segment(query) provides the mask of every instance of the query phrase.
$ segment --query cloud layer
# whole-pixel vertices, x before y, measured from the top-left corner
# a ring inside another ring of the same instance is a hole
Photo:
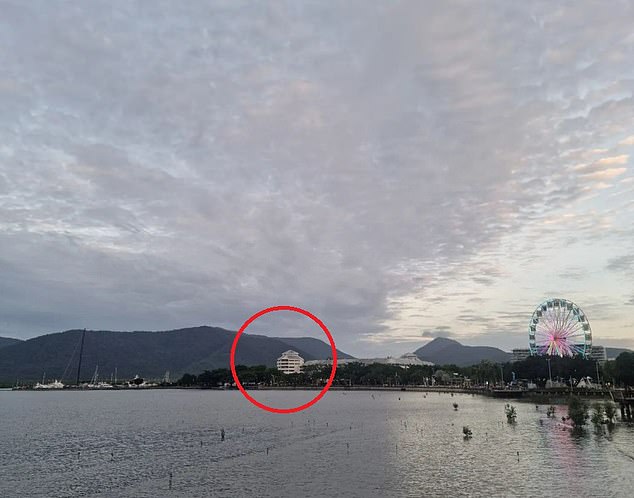
[[[22,337],[65,328],[162,329],[206,323],[235,328],[258,309],[281,303],[309,308],[329,325],[342,349],[359,354],[403,351],[420,343],[434,330],[467,342],[522,346],[532,309],[551,293],[574,300],[592,316],[595,336],[626,343],[632,337],[633,282],[615,269],[634,255],[634,186],[631,165],[634,130],[634,9],[626,5],[492,2],[488,5],[405,2],[274,3],[206,2],[67,2],[62,9],[48,2],[4,2],[1,22],[0,131],[0,333]]]

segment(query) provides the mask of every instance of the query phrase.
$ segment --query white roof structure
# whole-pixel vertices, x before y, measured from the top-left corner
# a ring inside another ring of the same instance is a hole
[[[433,366],[434,363],[422,360],[414,353],[407,353],[397,358],[392,357],[380,358],[350,359],[338,359],[337,364],[342,365],[354,363],[360,363],[365,365],[376,364],[385,364],[401,366],[405,368],[411,366]],[[331,365],[333,360],[329,359],[327,360],[311,360],[306,362],[305,365]]]

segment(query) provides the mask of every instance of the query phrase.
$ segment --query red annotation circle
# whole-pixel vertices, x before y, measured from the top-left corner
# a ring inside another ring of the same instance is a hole
[[[303,309],[292,306],[274,306],[262,310],[253,315],[244,323],[235,336],[231,349],[230,356],[230,363],[232,375],[237,387],[246,398],[254,405],[266,411],[274,413],[295,413],[306,409],[313,405],[323,397],[330,388],[335,377],[337,362],[337,352],[335,343],[331,334],[323,322],[313,314]],[[289,408],[277,408],[268,406],[254,399],[243,387],[238,377],[235,366],[235,355],[238,342],[241,335],[253,321],[262,316],[277,311],[290,311],[299,313],[313,320],[323,331],[326,335],[330,343],[333,361],[330,376],[324,388],[319,392],[317,396],[310,401],[300,406]]]

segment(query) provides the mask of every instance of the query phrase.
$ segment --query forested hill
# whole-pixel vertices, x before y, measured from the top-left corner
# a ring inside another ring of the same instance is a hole
[[[439,365],[450,364],[454,364],[460,366],[467,366],[477,364],[484,360],[491,361],[495,363],[503,363],[511,360],[511,354],[494,347],[484,346],[465,346],[454,340],[441,337],[437,337],[414,352],[422,360],[432,362]]]
[[[207,369],[228,367],[230,351],[235,332],[220,328],[203,326],[199,327],[157,332],[86,331],[81,374],[82,380],[90,380],[97,366],[100,378],[110,379],[116,368],[119,379],[130,378],[137,374],[146,378],[162,378],[167,370],[173,379],[187,372],[201,372]],[[44,374],[47,379],[59,379],[65,382],[74,382],[78,365],[81,330],[70,330],[64,332],[45,335],[0,348],[0,382],[10,383],[40,380]],[[327,358],[331,356],[330,345],[312,338],[279,338],[242,334],[236,356],[236,364],[274,366],[277,358],[286,350],[294,349],[306,360]],[[351,356],[338,352],[342,358]]]

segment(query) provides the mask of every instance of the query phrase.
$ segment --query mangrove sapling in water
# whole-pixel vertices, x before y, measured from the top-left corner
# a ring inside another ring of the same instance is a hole
[[[582,431],[585,424],[588,418],[588,403],[576,396],[571,396],[568,403],[568,417],[572,422],[576,431]]]
[[[604,404],[604,409],[605,417],[609,426],[614,424],[616,420],[617,410],[615,403],[611,401],[606,401]]]
[[[505,413],[507,418],[507,422],[510,423],[514,423],[516,422],[517,414],[516,409],[513,405],[507,404],[505,406]]]
[[[604,408],[602,402],[594,402],[592,405],[592,413],[590,419],[592,423],[597,430],[601,427],[604,422]]]

